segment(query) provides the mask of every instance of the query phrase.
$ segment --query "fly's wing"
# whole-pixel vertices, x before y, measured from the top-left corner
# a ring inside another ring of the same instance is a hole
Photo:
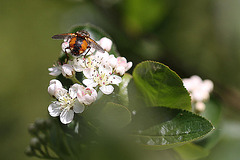
[[[87,38],[87,39],[89,42],[90,47],[91,47],[103,53],[106,51],[100,46],[100,45],[90,38]]]
[[[55,39],[64,39],[76,36],[74,33],[64,33],[66,34],[61,34],[55,35],[51,38]]]

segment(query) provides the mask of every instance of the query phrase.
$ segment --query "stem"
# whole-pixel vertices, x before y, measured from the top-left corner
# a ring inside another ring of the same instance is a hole
[[[47,156],[40,147],[38,150],[41,155],[43,156]]]
[[[50,156],[48,149],[46,145],[44,145],[44,149],[48,157],[49,156]]]
[[[82,85],[83,84],[79,81],[78,80],[75,76],[75,75],[72,77],[68,79],[71,79],[73,83],[77,83]]]

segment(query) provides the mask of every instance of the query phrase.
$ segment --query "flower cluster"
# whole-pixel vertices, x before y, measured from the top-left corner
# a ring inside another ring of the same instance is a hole
[[[56,98],[56,101],[49,105],[48,109],[49,113],[52,117],[60,116],[61,122],[65,124],[70,123],[73,119],[75,113],[82,113],[84,110],[86,105],[89,105],[94,102],[97,98],[97,92],[101,92],[104,94],[111,94],[114,90],[114,85],[119,85],[122,81],[122,77],[132,66],[132,62],[127,62],[126,58],[122,57],[116,57],[108,53],[111,49],[112,45],[112,41],[108,38],[104,37],[97,43],[106,51],[103,53],[91,48],[88,55],[76,57],[73,56],[73,58],[68,60],[66,64],[59,63],[48,69],[50,72],[49,74],[53,76],[57,76],[61,74],[65,77],[72,79],[74,83],[68,90],[64,88],[60,81],[55,79],[50,81],[48,89],[49,94],[55,98]],[[71,53],[68,48],[69,45],[66,39],[62,44],[62,50],[67,53]],[[76,72],[82,72],[84,76],[84,80],[80,83],[75,77]]]
[[[208,100],[213,89],[213,82],[210,80],[202,80],[199,76],[195,75],[188,78],[183,79],[183,83],[185,87],[188,91],[190,94],[192,101],[193,106],[195,106],[196,111],[201,112],[202,112],[205,110],[205,106],[204,102]]]

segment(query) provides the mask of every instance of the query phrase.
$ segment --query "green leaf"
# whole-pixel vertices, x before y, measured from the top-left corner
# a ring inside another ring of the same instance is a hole
[[[125,106],[117,104],[110,102],[111,103],[107,103],[106,105],[101,111],[98,116],[99,121],[103,124],[112,127],[117,128],[121,128],[125,126],[129,123],[130,123],[131,119],[131,114],[130,112]]]
[[[122,77],[122,81],[119,85],[119,90],[118,94],[120,98],[119,98],[121,102],[121,104],[125,105],[123,106],[127,106],[129,105],[128,90],[128,85],[131,79],[132,79],[132,75],[131,75],[127,73]]]
[[[82,30],[84,30],[90,33],[90,37],[94,40],[97,41],[104,37],[106,37],[112,40],[112,38],[104,31],[100,28],[90,24],[84,24],[86,25],[77,26],[73,27],[70,31],[70,32],[74,32]],[[119,56],[119,54],[116,48],[116,45],[113,43],[111,50],[107,53],[112,54],[115,56]]]
[[[128,108],[133,112],[135,112],[139,110],[139,109],[146,108],[148,105],[145,103],[143,95],[142,95],[138,89],[137,90],[136,84],[135,84],[133,79],[132,78],[128,84],[128,88],[127,86],[128,92],[129,105]]]
[[[200,115],[202,116],[209,120],[213,124],[216,129],[208,136],[207,137],[196,142],[195,142],[196,144],[201,146],[207,149],[211,149],[212,148],[217,144],[220,139],[221,134],[221,130],[218,129],[220,121],[222,120],[222,104],[216,99],[212,98],[207,102],[206,103],[206,108],[204,112]]]
[[[209,121],[202,117],[191,112],[184,110],[178,109],[174,109],[163,107],[148,107],[138,111],[133,118],[132,123],[128,126],[133,129],[133,134],[136,139],[136,141],[150,149],[157,149],[155,150],[170,148],[183,144],[188,143],[201,138],[213,130],[213,125]]]
[[[186,89],[185,89],[181,80],[179,76],[173,71],[166,66],[160,63],[151,61],[146,61],[137,65],[133,72],[133,79],[136,85],[136,86],[141,92],[145,98],[145,101],[148,106],[163,106],[171,108],[176,108],[188,110],[191,110],[191,102],[189,94]]]
[[[196,145],[192,143],[189,143],[187,144],[173,148],[182,158],[184,160],[195,160],[201,158],[203,158],[209,155],[209,150],[205,149],[200,146]]]

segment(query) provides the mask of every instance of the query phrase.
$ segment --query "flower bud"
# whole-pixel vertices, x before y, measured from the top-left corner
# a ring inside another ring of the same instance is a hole
[[[34,156],[35,154],[35,152],[32,147],[28,146],[25,150],[24,153],[28,156]]]
[[[47,136],[44,134],[40,134],[39,137],[39,139],[42,144],[46,144],[47,140]]]
[[[38,130],[35,124],[34,125],[33,123],[29,125],[28,130],[31,135],[36,135]]]
[[[41,145],[41,144],[38,138],[34,137],[35,138],[32,138],[30,142],[30,147],[31,145],[32,149],[40,149]]]
[[[52,121],[49,119],[45,119],[45,122],[46,128],[51,128],[52,124]]]
[[[66,40],[65,42],[63,42],[61,46],[63,51],[63,52],[70,53],[71,51],[69,48],[69,44]]]
[[[61,66],[52,66],[54,67],[48,68],[49,73],[50,71],[49,75],[54,76],[56,76],[60,75],[62,71],[61,70]]]
[[[36,127],[40,129],[41,130],[46,128],[45,121],[44,119],[37,119],[35,122]]]
[[[68,64],[64,64],[62,67],[62,72],[63,76],[68,77],[72,77],[75,73],[73,68],[72,65]]]
[[[54,79],[50,81],[48,89],[48,93],[52,96],[55,96],[56,92],[63,87],[61,82],[58,80]]]
[[[104,37],[100,39],[99,44],[102,48],[108,52],[110,51],[112,46],[112,41],[108,38]]]
[[[202,102],[197,102],[195,105],[195,110],[198,112],[203,112],[204,111],[206,107],[204,103]]]

